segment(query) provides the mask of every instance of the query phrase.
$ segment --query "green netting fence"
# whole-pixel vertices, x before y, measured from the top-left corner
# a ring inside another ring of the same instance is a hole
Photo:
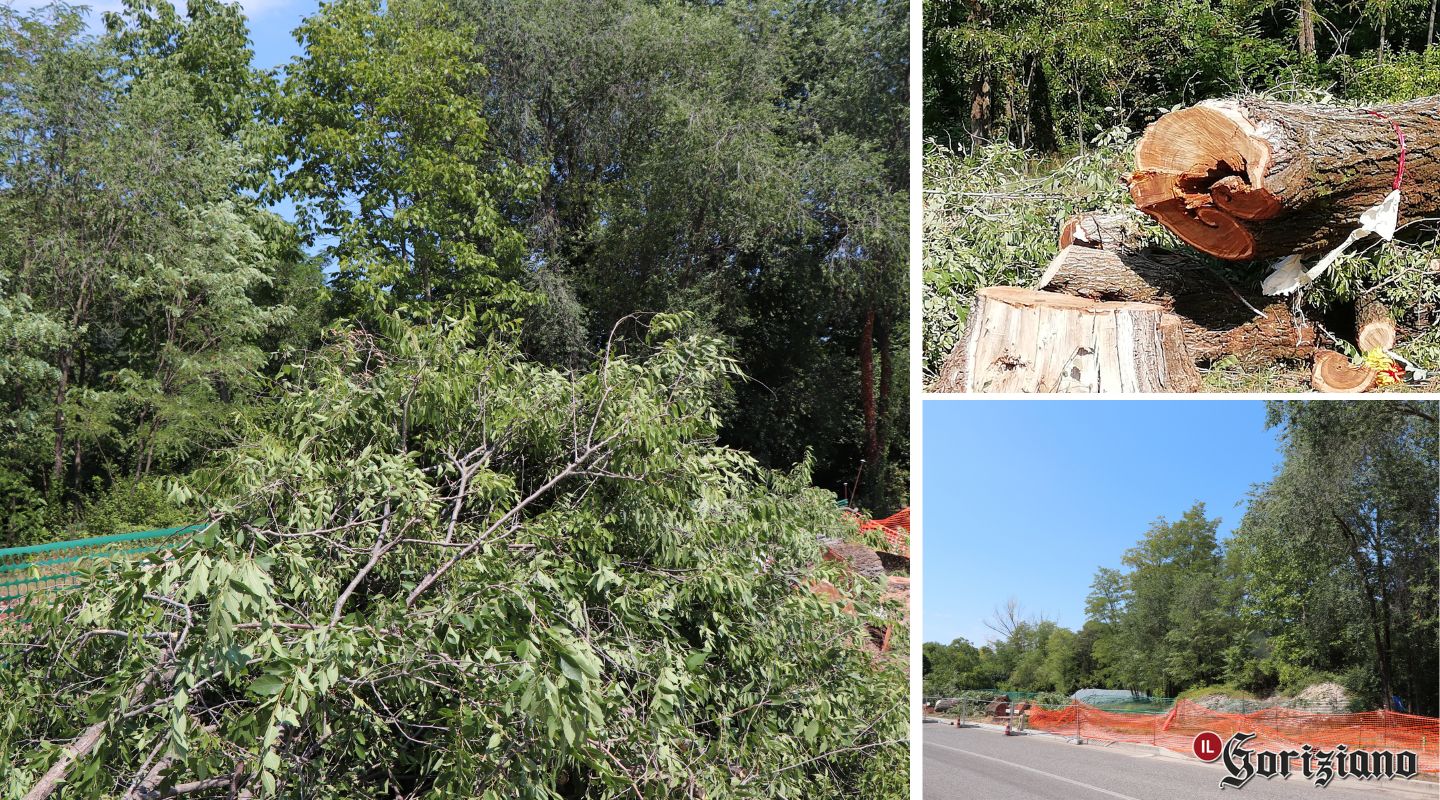
[[[204,523],[157,530],[152,530],[27,546],[0,549],[0,622],[8,619],[28,595],[63,588],[77,584],[82,576],[82,562],[88,559],[107,559],[135,557],[171,549],[205,527]]]
[[[1131,694],[1124,696],[1102,696],[1081,698],[1082,702],[1093,707],[1111,711],[1132,713],[1165,714],[1174,706],[1175,697],[1159,697],[1140,694]],[[966,690],[951,697],[989,701],[1002,696],[1012,703],[1028,702],[1032,705],[1050,708],[1063,708],[1072,702],[1071,697],[1052,693],[1021,692],[992,689]],[[944,698],[927,696],[925,700],[927,705],[932,705]]]
[[[967,690],[944,696],[925,696],[924,703],[934,708],[943,700],[963,700],[967,702],[952,705],[956,709],[965,708],[975,712],[982,710],[995,698],[1003,696],[1011,703],[1027,702],[1032,706],[1050,710],[1061,710],[1074,702],[1070,696],[1051,693],[1009,691],[994,689]],[[1293,697],[1262,699],[1239,697],[1210,696],[1200,700],[1202,705],[1217,711],[1234,714],[1247,714],[1270,709],[1285,709],[1323,713],[1339,713],[1349,710],[1349,702],[1338,707],[1335,700],[1309,700]],[[1161,715],[1169,713],[1176,704],[1177,698],[1146,695],[1141,693],[1081,696],[1078,701],[1091,708],[1107,712]]]

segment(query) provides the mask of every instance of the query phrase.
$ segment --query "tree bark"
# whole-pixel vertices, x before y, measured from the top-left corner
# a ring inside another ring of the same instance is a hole
[[[862,410],[865,438],[865,461],[873,464],[878,458],[879,450],[877,413],[874,380],[874,361],[873,346],[875,319],[875,311],[871,308],[866,310],[859,345],[859,358]]]
[[[890,321],[883,316],[877,323],[877,335],[879,347],[879,362],[880,366],[878,394],[876,464],[887,456],[890,438],[893,434],[892,404],[891,400],[894,375],[892,330]]]
[[[1432,46],[1434,42],[1435,23],[1437,6],[1437,0],[1431,0],[1428,26],[1426,42],[1426,49]]]
[[[1040,280],[1038,288],[1096,300],[1152,303],[1178,317],[1188,351],[1198,362],[1207,363],[1231,355],[1246,366],[1265,366],[1280,360],[1308,360],[1314,353],[1315,333],[1313,326],[1299,323],[1286,303],[1240,294],[1209,267],[1185,255],[1158,248],[1102,250],[1072,244],[1058,254]],[[1257,317],[1251,307],[1262,309],[1263,317]]]
[[[1313,0],[1301,0],[1299,11],[1299,24],[1297,40],[1298,51],[1302,57],[1313,57],[1316,51],[1314,27],[1314,19],[1315,13]]]
[[[1127,180],[1135,204],[1200,251],[1228,260],[1267,259],[1293,254],[1312,255],[1331,249],[1356,229],[1361,212],[1379,203],[1391,190],[1399,168],[1400,144],[1392,122],[1403,131],[1407,150],[1400,208],[1400,223],[1440,214],[1440,97],[1373,107],[1384,119],[1358,109],[1331,106],[1286,104],[1249,96],[1241,99],[1212,101],[1164,115],[1147,129],[1137,148],[1136,170]]]
[[[973,91],[970,115],[970,129],[972,147],[978,147],[988,143],[990,139],[992,108],[991,86],[988,77],[982,77],[978,85]]]
[[[1189,392],[1198,389],[1200,379],[1185,345],[1180,320],[1156,304],[1093,301],[1062,294],[1009,287],[989,287],[978,292],[966,334],[942,368],[936,391],[1047,393],[1066,392]]]
[[[1389,309],[1370,294],[1365,294],[1356,301],[1357,346],[1361,352],[1368,353],[1376,349],[1389,350],[1394,348],[1396,340],[1396,325]]]
[[[1138,214],[1124,211],[1088,212],[1069,217],[1061,226],[1059,245],[1063,249],[1073,244],[1101,250],[1142,250],[1148,245]]]

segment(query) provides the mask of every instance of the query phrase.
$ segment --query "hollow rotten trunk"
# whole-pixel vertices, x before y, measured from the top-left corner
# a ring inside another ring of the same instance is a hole
[[[1137,146],[1136,169],[1127,181],[1136,205],[1200,251],[1228,260],[1269,259],[1294,254],[1312,255],[1325,252],[1345,239],[1357,227],[1361,212],[1381,202],[1392,190],[1399,166],[1401,147],[1395,125],[1404,133],[1406,156],[1401,192],[1400,222],[1440,215],[1440,97],[1373,107],[1369,111],[1335,106],[1287,104],[1249,97],[1208,102],[1164,115],[1148,128]]]
[[[943,366],[935,391],[1039,393],[1188,392],[1197,390],[1200,378],[1185,344],[1180,319],[1156,304],[1094,301],[1062,294],[1011,287],[991,287],[978,291],[966,335]]]

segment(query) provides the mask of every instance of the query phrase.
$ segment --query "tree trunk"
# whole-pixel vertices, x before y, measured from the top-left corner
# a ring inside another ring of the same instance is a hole
[[[1330,393],[1358,393],[1367,391],[1375,386],[1378,376],[1376,371],[1368,367],[1354,365],[1344,356],[1331,350],[1316,350],[1312,376],[1312,387],[1318,391]]]
[[[978,147],[989,142],[992,114],[992,108],[991,85],[988,77],[981,77],[979,85],[973,90],[970,117],[970,130],[972,147]]]
[[[1154,304],[1093,301],[1067,295],[1009,287],[989,287],[978,292],[966,334],[942,368],[936,391],[1047,393],[1064,392],[1188,392],[1197,390],[1200,379],[1184,343],[1182,325],[1177,317]]]
[[[893,348],[891,323],[882,317],[877,326],[880,369],[878,397],[878,418],[877,429],[878,433],[877,456],[883,456],[887,451],[887,445],[890,435],[892,423],[891,410],[892,387],[894,380]]]
[[[1359,350],[1365,354],[1377,349],[1390,350],[1394,348],[1396,340],[1396,325],[1389,309],[1370,294],[1360,296],[1356,303],[1357,345]]]
[[[1429,18],[1429,22],[1426,41],[1426,49],[1432,46],[1434,42],[1435,23],[1437,6],[1437,0],[1431,0]]]
[[[1391,190],[1399,167],[1400,146],[1392,121],[1403,131],[1407,150],[1400,208],[1400,222],[1440,215],[1440,97],[1375,107],[1381,119],[1362,110],[1332,106],[1285,104],[1250,97],[1208,102],[1164,115],[1147,129],[1137,148],[1136,170],[1127,180],[1135,204],[1196,249],[1229,260],[1268,259],[1293,254],[1311,255],[1330,250],[1356,229],[1361,212],[1380,203]]]
[[[1380,12],[1378,36],[1377,62],[1377,66],[1384,66],[1386,32],[1387,24],[1387,12],[1383,7]]]
[[[68,387],[72,365],[72,352],[67,350],[60,355],[58,369],[60,374],[55,397],[55,408],[53,418],[54,445],[51,478],[51,486],[58,491],[64,491],[65,465],[66,423],[64,407],[68,394]]]
[[[859,346],[859,357],[862,409],[865,433],[865,460],[872,465],[878,458],[879,449],[878,434],[878,423],[874,381],[874,364],[873,345],[875,318],[875,311],[871,308],[866,310]]]
[[[1279,360],[1308,360],[1314,353],[1315,333],[1311,325],[1298,323],[1286,303],[1241,295],[1208,266],[1181,254],[1157,248],[1101,250],[1072,244],[1055,257],[1037,287],[1093,300],[1151,303],[1177,315],[1188,352],[1202,364],[1232,355],[1246,366],[1267,366]],[[1263,317],[1257,317],[1251,307],[1263,309]]]
[[[1315,13],[1313,0],[1301,0],[1299,11],[1299,26],[1297,40],[1298,51],[1302,57],[1314,57],[1316,52],[1314,26],[1314,19]]]

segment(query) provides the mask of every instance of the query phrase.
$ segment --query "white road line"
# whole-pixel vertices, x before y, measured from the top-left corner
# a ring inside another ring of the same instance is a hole
[[[997,758],[955,748],[933,742],[923,742],[926,747],[937,747],[972,757],[981,758],[1015,768],[1024,770],[1117,798],[1121,800],[1140,800],[1133,797],[1115,792],[1031,767]]]

